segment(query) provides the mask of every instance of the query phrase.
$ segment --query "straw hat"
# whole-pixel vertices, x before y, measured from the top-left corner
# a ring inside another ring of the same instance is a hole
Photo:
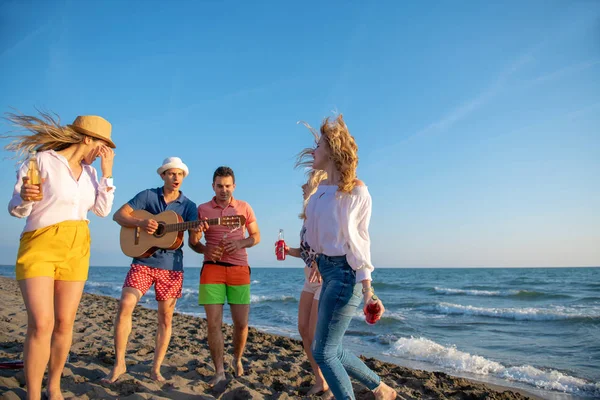
[[[78,116],[73,123],[67,126],[78,132],[92,137],[106,141],[112,149],[117,147],[111,140],[111,134],[112,126],[108,121],[101,117],[88,115],[89,116]]]

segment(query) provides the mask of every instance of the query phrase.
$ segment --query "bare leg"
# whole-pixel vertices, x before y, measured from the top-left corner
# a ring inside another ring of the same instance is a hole
[[[158,324],[156,337],[155,352],[152,371],[151,372],[151,378],[160,382],[164,382],[165,378],[161,375],[160,370],[163,361],[171,338],[172,330],[172,319],[177,299],[168,299],[164,301],[158,301]]]
[[[28,318],[26,339],[24,345],[24,368],[27,391],[27,399],[34,400],[41,399],[41,389],[43,377],[50,357],[52,332],[54,324],[54,279],[50,277],[36,277],[18,281],[26,308]]]
[[[208,339],[209,347],[214,366],[215,366],[215,376],[209,381],[209,385],[214,386],[225,379],[224,366],[224,348],[222,328],[223,304],[211,304],[209,305],[204,305],[207,318],[208,328]]]
[[[313,357],[312,352],[312,343],[314,338],[318,317],[318,300],[313,298],[311,306],[307,341],[302,343],[305,344],[305,350],[306,352],[315,376],[315,384],[307,394],[310,395],[323,391],[327,391],[329,387],[324,378],[321,371]]]
[[[58,280],[54,282],[54,308],[55,322],[51,342],[51,349],[49,369],[48,386],[47,393],[50,400],[63,400],[60,385],[60,381],[72,342],[73,331],[73,327],[79,305],[85,284],[85,281],[62,281]]]
[[[314,300],[314,296],[313,293],[302,291],[299,304],[298,313],[298,327],[300,335],[302,339],[304,349],[315,376],[315,384],[307,393],[307,395],[312,395],[328,389],[328,386],[325,382],[320,370],[313,357],[311,348],[316,325],[318,309],[318,300]]]
[[[132,328],[132,313],[137,303],[142,296],[142,292],[137,289],[129,287],[124,287],[119,305],[119,309],[115,321],[114,335],[115,355],[115,363],[112,370],[103,380],[103,382],[112,383],[116,381],[120,376],[126,372],[125,354],[129,336]]]
[[[233,331],[234,360],[233,367],[236,376],[242,376],[244,373],[242,362],[242,357],[246,344],[248,333],[248,322],[250,306],[247,304],[231,304],[230,307],[232,316],[234,332]]]

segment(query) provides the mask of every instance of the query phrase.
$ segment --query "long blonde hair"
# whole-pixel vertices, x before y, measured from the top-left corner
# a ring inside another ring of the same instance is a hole
[[[308,194],[306,198],[303,202],[303,208],[302,213],[298,215],[300,219],[306,219],[306,209],[310,198],[316,191],[321,181],[327,178],[327,173],[322,170],[313,170],[308,171],[308,177],[307,182],[302,186],[307,185],[307,190],[306,188]]]
[[[4,119],[10,123],[16,130],[32,132],[31,134],[11,135],[2,135],[1,138],[9,138],[13,139],[10,143],[5,146],[5,150],[12,151],[24,157],[31,150],[41,151],[50,150],[59,151],[65,149],[74,144],[82,143],[86,136],[74,130],[67,126],[62,126],[60,122],[60,117],[55,113],[48,112],[37,110],[39,113],[39,117],[20,114],[6,113]]]
[[[306,209],[309,200],[312,195],[317,189],[320,182],[327,178],[327,173],[324,171],[311,169],[314,161],[314,154],[315,146],[302,149],[297,155],[294,168],[310,168],[307,173],[307,180],[305,184],[307,187],[308,196],[303,202],[303,208],[302,213],[299,214],[299,218],[306,219]],[[297,121],[306,127],[314,137],[314,144],[316,146],[320,138],[319,132],[307,123],[303,121]]]
[[[320,137],[319,132],[307,123],[304,121],[298,121],[297,124],[303,124],[310,132],[314,138],[314,146],[305,148],[298,153],[296,159],[294,168],[311,168],[314,160],[313,153],[317,144],[318,144]]]
[[[350,193],[356,185],[356,171],[358,164],[358,147],[353,137],[350,133],[343,119],[343,115],[341,113],[336,119],[331,121],[329,117],[324,120],[320,128],[321,137],[325,140],[328,145],[330,152],[330,157],[341,176],[338,186],[339,191],[346,193]]]

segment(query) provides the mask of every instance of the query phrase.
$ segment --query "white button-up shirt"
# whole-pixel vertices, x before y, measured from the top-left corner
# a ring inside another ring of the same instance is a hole
[[[22,200],[20,194],[22,183],[22,178],[27,176],[28,168],[28,162],[24,163],[17,172],[17,181],[8,208],[11,215],[20,218],[28,218],[23,232],[28,232],[49,226],[67,220],[86,220],[89,209],[102,218],[110,214],[113,203],[115,189],[112,178],[103,178],[98,183],[97,172],[91,165],[83,165],[83,171],[77,181],[73,175],[67,159],[54,151],[50,150],[38,153],[37,158],[41,177],[46,180],[42,185],[43,199],[38,202]]]
[[[306,211],[306,240],[311,249],[319,253],[331,256],[339,256],[346,255],[348,263],[356,272],[356,283],[365,280],[371,280],[371,273],[374,269],[371,262],[370,239],[368,230],[372,211],[372,199],[366,186],[355,186],[351,193],[339,193],[337,185],[325,185],[321,184],[310,199]]]

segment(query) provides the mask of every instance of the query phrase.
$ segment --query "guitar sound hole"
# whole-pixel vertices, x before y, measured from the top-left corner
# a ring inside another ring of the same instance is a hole
[[[163,223],[159,223],[159,225],[157,229],[154,233],[154,236],[157,237],[161,237],[166,233],[165,230],[165,224]]]

